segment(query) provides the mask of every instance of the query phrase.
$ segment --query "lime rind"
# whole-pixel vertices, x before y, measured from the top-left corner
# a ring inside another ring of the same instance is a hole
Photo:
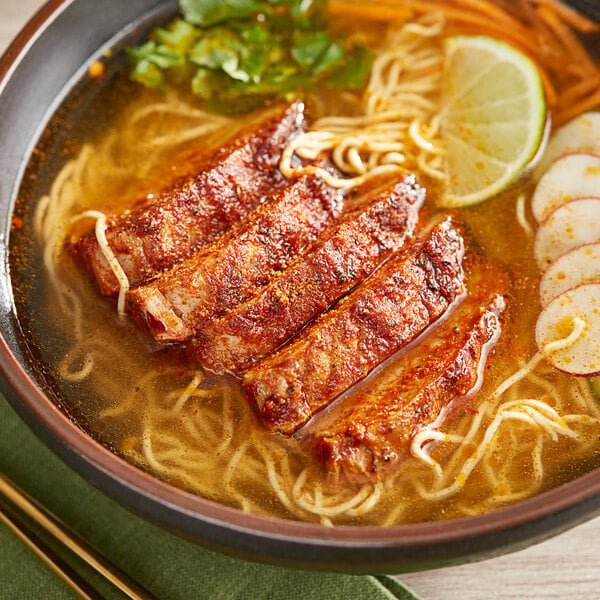
[[[499,194],[513,184],[536,154],[543,137],[546,118],[546,104],[541,77],[534,63],[522,53],[501,41],[484,36],[456,36],[446,40],[446,67],[444,77],[443,133],[446,141],[448,158],[447,165],[450,179],[449,188],[441,204],[447,207],[461,207],[479,203]]]

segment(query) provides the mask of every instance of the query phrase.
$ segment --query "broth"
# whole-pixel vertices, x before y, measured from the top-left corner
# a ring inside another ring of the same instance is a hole
[[[246,511],[333,524],[392,524],[452,518],[491,510],[561,484],[600,465],[599,410],[586,381],[561,373],[542,362],[500,397],[493,398],[498,386],[525,365],[537,350],[532,334],[540,311],[537,289],[541,275],[533,260],[533,238],[516,222],[520,196],[530,196],[533,183],[526,180],[498,197],[475,207],[451,210],[435,208],[440,183],[424,175],[428,191],[427,208],[421,214],[422,226],[450,213],[464,230],[467,244],[467,270],[475,272],[481,263],[494,275],[506,281],[508,312],[503,321],[503,334],[487,364],[483,386],[469,402],[469,410],[456,413],[440,430],[468,438],[463,445],[445,439],[426,453],[444,467],[448,485],[458,481],[460,489],[448,496],[436,491],[432,467],[413,455],[390,478],[370,484],[342,485],[325,477],[296,438],[275,435],[263,428],[244,397],[237,378],[203,375],[177,348],[157,349],[149,345],[127,319],[118,319],[113,301],[100,298],[86,277],[76,268],[62,244],[58,262],[39,245],[40,234],[47,237],[69,218],[88,209],[119,214],[138,198],[158,193],[165,183],[194,168],[209,150],[217,148],[245,123],[260,119],[262,108],[240,118],[210,116],[192,107],[188,96],[173,93],[161,98],[128,82],[126,66],[116,60],[102,82],[93,79],[80,85],[55,116],[31,159],[17,205],[11,242],[11,269],[16,306],[28,347],[44,386],[81,427],[128,461],[174,485]],[[463,468],[497,414],[499,404],[523,398],[540,398],[559,413],[586,416],[570,425],[578,437],[555,436],[520,423],[499,427],[494,446],[465,478]],[[337,98],[329,90],[312,90],[307,101],[314,114],[353,115],[356,109],[351,93]],[[75,223],[69,230],[70,240],[89,230],[90,220]],[[40,197],[61,201],[41,218]],[[369,382],[379,376],[380,369],[369,375]],[[349,33],[369,35],[369,28]],[[202,146],[202,153],[189,152]]]

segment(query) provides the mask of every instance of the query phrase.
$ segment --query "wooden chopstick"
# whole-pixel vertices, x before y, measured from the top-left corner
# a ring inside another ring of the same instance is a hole
[[[103,596],[99,593],[65,561],[25,524],[16,513],[0,499],[0,523],[4,524],[8,529],[42,560],[45,565],[61,579],[79,596],[85,600],[105,600]]]
[[[157,600],[155,596],[141,586],[107,559],[77,533],[59,519],[5,476],[0,473],[0,495],[55,539],[90,566],[116,588],[132,600]],[[3,523],[8,519],[14,526],[14,521],[4,512]],[[58,558],[59,564],[64,562],[48,547],[54,558]],[[17,534],[30,547],[33,542],[24,540],[21,534]],[[96,592],[96,596],[90,596],[95,600],[102,597]],[[43,543],[32,531],[34,538]],[[16,533],[13,526],[7,524]],[[66,580],[62,571],[61,577]],[[6,506],[6,502],[2,502],[2,506]]]

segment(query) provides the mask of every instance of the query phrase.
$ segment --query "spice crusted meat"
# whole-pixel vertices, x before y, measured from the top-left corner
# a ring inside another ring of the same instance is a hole
[[[482,307],[479,298],[469,299],[447,320],[396,365],[392,371],[358,394],[344,398],[340,407],[335,407],[323,419],[329,425],[311,424],[311,432],[305,442],[330,474],[337,478],[342,474],[351,482],[362,482],[379,478],[394,469],[409,454],[412,438],[421,430],[440,420],[452,401],[465,397],[479,387],[488,354],[499,337],[501,329],[500,317],[505,307],[504,297],[495,293]]]
[[[381,362],[412,341],[445,312],[453,301],[465,292],[463,267],[464,241],[449,218],[432,229],[425,238],[390,260],[368,280],[356,289],[333,308],[319,317],[288,344],[245,373],[243,383],[247,398],[254,404],[261,419],[267,428],[284,433],[291,433],[306,423],[313,414],[327,405],[344,391],[364,377]]]
[[[257,295],[216,319],[205,322],[190,347],[191,354],[199,363],[215,372],[238,371],[246,369],[263,356],[275,349],[331,304],[365,279],[394,251],[402,247],[413,235],[418,219],[418,213],[425,199],[425,192],[413,175],[372,194],[340,222],[333,225],[302,255]]]
[[[270,200],[257,208],[245,219],[209,245],[144,286],[140,286],[128,293],[128,306],[133,317],[146,325],[149,332],[157,342],[182,342],[194,335],[205,319],[211,318],[241,303],[267,283],[297,255],[305,249],[339,214],[342,208],[342,197],[338,191],[328,185],[316,174],[309,174],[300,177],[274,192]]]
[[[177,182],[154,199],[143,203],[136,209],[109,218],[106,233],[107,241],[128,278],[131,288],[139,285],[176,264],[237,222],[265,200],[275,187],[282,185],[286,180],[278,169],[281,154],[288,141],[305,129],[304,106],[301,102],[294,102],[268,119],[238,135],[221,148],[200,172]],[[93,229],[75,243],[71,249],[77,261],[91,273],[102,294],[113,295],[119,291],[118,281],[102,252]]]

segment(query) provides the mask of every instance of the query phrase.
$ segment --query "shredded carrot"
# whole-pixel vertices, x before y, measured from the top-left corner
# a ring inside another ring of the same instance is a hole
[[[450,0],[450,4],[454,4],[460,7],[468,7],[479,12],[488,17],[491,17],[510,25],[514,25],[515,19],[509,15],[506,11],[491,3],[487,0],[460,0],[456,1]]]
[[[564,105],[568,106],[578,99],[587,96],[595,91],[595,90],[600,89],[600,74],[588,79],[584,79],[578,83],[572,86],[563,93],[561,97],[561,100]]]
[[[574,30],[586,34],[600,31],[600,26],[557,0],[371,0],[328,0],[329,11],[333,14],[377,21],[405,21],[418,15],[436,11],[446,16],[446,34],[470,34],[487,35],[506,42],[529,56],[538,67],[548,103],[555,123],[562,123],[582,111],[600,107],[600,69],[594,62]]]
[[[554,120],[556,125],[559,126],[569,121],[578,115],[582,113],[596,109],[600,106],[600,88],[595,93],[583,98],[577,103],[566,107],[555,116]]]
[[[552,34],[547,25],[536,11],[536,7],[532,4],[530,0],[519,0],[518,5],[522,15],[523,15],[523,20],[529,27],[539,43],[545,47],[537,52],[545,55],[548,51],[552,51],[554,44],[550,44],[548,40],[552,39]]]
[[[583,79],[594,78],[597,72],[593,71],[590,71],[590,69],[584,65],[575,63],[571,63],[566,66],[566,72],[567,76],[564,80],[573,80],[573,78],[579,79]]]
[[[407,20],[413,17],[415,13],[411,8],[398,5],[389,6],[381,4],[375,6],[362,2],[354,2],[346,0],[328,0],[327,6],[329,14],[343,16],[349,16],[355,18],[376,21],[382,21]]]
[[[544,65],[538,60],[538,55],[530,45],[524,46],[520,40],[509,35],[503,30],[499,28],[482,30],[482,28],[472,25],[466,25],[461,23],[451,22],[446,26],[446,33],[448,36],[461,35],[487,35],[496,39],[504,42],[519,50],[530,57],[539,69],[544,69]]]
[[[543,20],[554,33],[557,39],[564,47],[569,55],[576,64],[583,66],[592,74],[596,68],[586,51],[582,46],[580,42],[569,28],[565,26],[556,13],[550,8],[546,6],[540,6],[537,11]]]
[[[344,0],[329,0],[328,5],[329,12],[334,15],[342,15],[379,21],[386,20],[384,16],[388,16],[388,20],[401,19],[407,8],[419,13],[427,13],[433,10],[442,13],[448,19],[456,22],[478,27],[481,33],[488,33],[517,43],[532,53],[536,51],[536,45],[534,40],[529,39],[527,31],[522,24],[505,13],[505,19],[503,23],[499,23],[485,15],[476,13],[472,10],[450,5],[440,0],[403,0],[397,3],[393,0],[375,1],[368,3],[361,3]],[[506,20],[510,18],[510,27]],[[462,0],[469,2],[473,0]]]
[[[546,96],[547,105],[551,108],[556,107],[559,103],[559,94],[556,89],[548,73],[545,69],[541,68],[539,71],[542,82]]]
[[[556,0],[533,0],[536,4],[550,7],[561,19],[580,32],[588,34],[600,31],[600,25],[585,17],[570,7]]]
[[[444,7],[442,11],[448,19],[452,20],[458,23],[470,24],[479,27],[482,34],[490,34],[496,37],[501,37],[505,39],[514,41],[531,53],[535,53],[537,48],[536,41],[529,36],[527,31],[521,24],[516,21],[512,26],[508,27],[504,24],[495,22],[483,17],[463,12],[459,9],[452,9],[448,7]]]

